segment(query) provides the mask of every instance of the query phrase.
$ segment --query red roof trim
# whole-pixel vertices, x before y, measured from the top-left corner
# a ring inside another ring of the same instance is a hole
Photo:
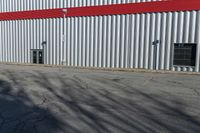
[[[200,0],[178,0],[174,1],[170,1],[150,2],[137,3],[125,4],[108,5],[100,6],[81,7],[71,8],[66,8],[68,11],[66,16],[69,17],[93,16],[113,15],[130,14],[149,13],[166,12],[187,11],[196,10],[200,10]],[[38,10],[28,11],[14,12],[0,13],[0,20],[14,20],[31,19],[35,19],[56,18],[60,18],[64,16],[62,9],[48,9],[46,10]]]

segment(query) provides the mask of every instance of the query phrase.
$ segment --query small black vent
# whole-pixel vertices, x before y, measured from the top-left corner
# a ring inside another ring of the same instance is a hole
[[[197,46],[196,44],[182,43],[175,43],[174,46],[174,65],[181,66],[195,66],[196,56],[196,50]]]

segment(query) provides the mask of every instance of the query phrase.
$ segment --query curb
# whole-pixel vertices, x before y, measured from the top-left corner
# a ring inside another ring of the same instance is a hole
[[[4,62],[0,62],[0,65],[9,65],[24,66],[28,66],[41,67],[58,68],[66,68],[77,69],[92,70],[101,71],[99,70],[105,71],[126,72],[132,72],[149,73],[154,73],[167,74],[171,74],[188,75],[200,75],[200,73],[198,72],[190,72],[176,71],[160,70],[150,70],[144,69],[124,68],[107,68],[91,67],[83,67],[71,66],[55,65],[41,64],[37,64],[21,63],[12,63]]]

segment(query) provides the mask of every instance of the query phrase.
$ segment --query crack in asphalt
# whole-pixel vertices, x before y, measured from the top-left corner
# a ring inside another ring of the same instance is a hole
[[[47,103],[48,99],[44,96],[44,93],[41,98],[42,100],[40,104],[36,104],[37,106],[41,106]]]
[[[146,85],[150,82],[154,80],[154,77],[152,77],[149,79],[144,81],[143,85]]]
[[[194,93],[198,96],[200,96],[200,93],[197,89],[193,88],[189,88],[189,89],[193,90]]]
[[[166,82],[178,85],[185,87],[187,87],[187,88],[192,90],[197,96],[200,96],[200,92],[195,88],[192,88],[187,86],[180,82],[176,81],[169,81],[169,80]],[[147,80],[142,84],[145,85],[146,85],[150,82],[154,81],[154,82],[162,84],[162,83],[156,80],[152,77],[152,78]]]
[[[78,75],[73,75],[73,76],[80,84],[79,85],[84,89],[89,89],[89,84],[83,80],[78,77],[76,76]],[[83,84],[83,85],[82,86],[82,84]]]

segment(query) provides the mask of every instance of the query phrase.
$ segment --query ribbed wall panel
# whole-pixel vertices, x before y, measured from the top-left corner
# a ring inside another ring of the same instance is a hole
[[[10,21],[0,21],[0,61],[22,63],[30,63],[31,49],[42,49],[41,42],[47,41],[44,51],[45,59],[45,64],[52,64],[59,65],[64,64],[68,66],[97,67],[120,68],[138,68],[162,70],[191,71],[200,72],[200,11],[187,11],[189,12],[149,13],[144,14],[124,15],[100,16],[86,17],[79,17],[60,19],[62,18],[52,19],[24,20]],[[146,1],[124,0],[111,0],[97,1],[83,0],[81,1],[73,0],[58,2],[58,0],[37,0],[37,2],[33,2],[33,0],[28,0],[28,2],[22,2],[10,0],[5,1],[1,0],[0,4],[2,12],[41,9],[67,7],[74,7],[96,5],[116,4],[120,3],[139,2],[144,2]],[[176,43],[198,43],[196,67],[187,67],[173,66],[172,58],[173,44]],[[151,44],[158,39],[159,45],[155,46]]]
[[[34,10],[47,9],[52,8],[56,8],[73,7],[91,6],[105,5],[112,4],[130,3],[141,2],[161,1],[163,0],[95,0],[97,1],[91,0],[0,0],[0,12],[8,12],[19,11]]]

